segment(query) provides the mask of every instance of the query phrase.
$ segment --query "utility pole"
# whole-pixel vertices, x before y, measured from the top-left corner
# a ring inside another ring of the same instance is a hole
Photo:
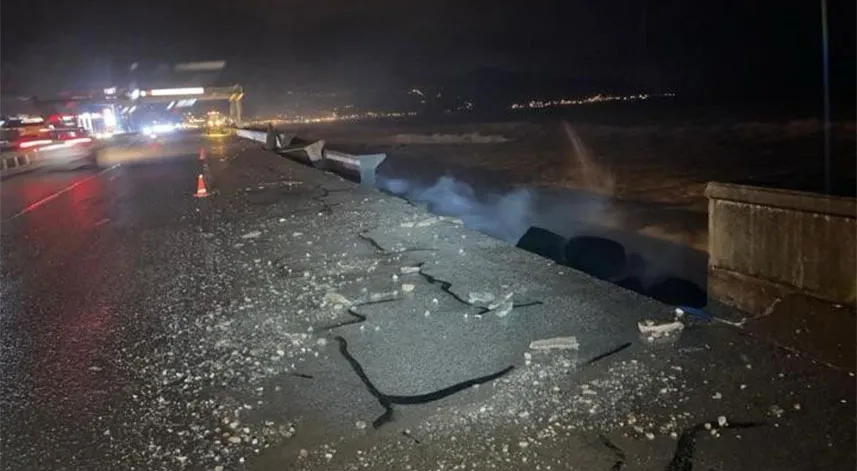
[[[831,146],[830,99],[829,54],[827,8],[827,0],[821,0],[822,51],[823,100],[824,126],[824,149],[825,183],[825,193],[830,194],[832,190],[832,183],[831,156],[830,158]]]

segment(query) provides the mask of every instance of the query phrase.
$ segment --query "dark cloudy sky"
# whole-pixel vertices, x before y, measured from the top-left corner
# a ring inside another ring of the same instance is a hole
[[[313,89],[396,88],[457,76],[488,67],[539,75],[637,81],[649,86],[694,91],[719,88],[733,91],[802,88],[817,86],[820,67],[819,1],[707,0],[490,0],[244,0],[240,1],[154,0],[53,0],[48,2],[4,0],[2,6],[2,84],[4,93],[52,93],[58,89],[95,88],[111,84],[119,70],[136,61],[167,62],[220,59],[229,61],[220,80],[239,82],[259,93],[277,94],[286,89]],[[835,80],[854,85],[854,0],[830,0]]]

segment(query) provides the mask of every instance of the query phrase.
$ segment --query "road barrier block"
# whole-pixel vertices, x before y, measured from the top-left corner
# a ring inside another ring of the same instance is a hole
[[[265,143],[266,139],[267,133],[263,131],[252,130],[248,129],[239,129],[236,134],[240,137],[258,142]]]
[[[348,178],[355,179],[362,185],[369,186],[375,186],[377,167],[387,158],[385,153],[358,155],[349,154],[327,149],[324,151],[325,167]]]
[[[276,133],[276,152],[314,167],[326,169],[367,186],[375,186],[377,167],[387,158],[385,153],[357,155],[326,149],[324,140],[319,140],[301,145],[291,146],[295,139],[294,134]],[[238,136],[268,145],[268,131],[245,129],[240,129],[236,132]]]
[[[285,154],[316,167],[322,166],[324,155],[325,140],[318,140],[302,146],[297,146],[278,150],[279,153]]]

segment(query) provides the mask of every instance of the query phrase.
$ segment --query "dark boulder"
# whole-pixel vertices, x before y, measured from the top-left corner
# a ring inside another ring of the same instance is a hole
[[[565,263],[572,268],[585,272],[600,279],[609,280],[615,280],[625,273],[627,257],[623,246],[617,242],[609,239],[593,236],[578,236],[569,240],[565,248]]]
[[[565,238],[555,233],[539,227],[532,226],[527,231],[519,240],[516,245],[517,247],[555,261],[562,264],[564,258]]]

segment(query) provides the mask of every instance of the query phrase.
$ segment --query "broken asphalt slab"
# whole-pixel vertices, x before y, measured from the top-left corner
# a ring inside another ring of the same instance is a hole
[[[282,446],[259,460],[260,469],[284,459],[301,469],[344,469],[357,464],[373,469],[420,468],[437,459],[484,468],[514,465],[516,469],[536,469],[547,465],[580,467],[598,461],[597,470],[617,466],[615,450],[598,445],[601,437],[617,437],[612,441],[627,446],[621,460],[624,469],[656,469],[732,460],[716,452],[729,433],[694,438],[694,452],[687,451],[688,431],[725,413],[735,425],[764,423],[772,404],[806,396],[800,375],[776,389],[769,388],[767,376],[805,368],[822,377],[833,376],[841,387],[854,389],[847,373],[835,372],[771,346],[760,347],[730,329],[691,325],[673,343],[652,345],[639,336],[638,321],[667,322],[673,319],[672,309],[462,228],[459,221],[427,214],[407,202],[368,192],[360,199],[340,192],[335,215],[371,223],[358,225],[348,238],[337,230],[332,242],[360,249],[363,257],[379,257],[377,264],[368,261],[373,271],[331,288],[355,303],[350,315],[345,306],[329,320],[356,320],[322,334],[347,341],[349,356],[335,354],[337,340],[328,341],[326,354],[350,385],[363,383],[359,389],[362,417],[353,423],[370,425],[365,428],[351,427],[353,418],[324,418],[334,430],[337,422],[349,431],[329,437],[321,448]],[[393,414],[373,431],[371,423],[387,411],[364,383],[367,378],[379,395],[421,396],[511,367],[516,367],[505,375],[432,404],[392,405]],[[515,302],[537,304],[514,309],[505,317],[497,317],[472,300],[485,292],[497,297],[511,293]],[[530,341],[571,334],[581,341],[579,351],[542,353],[528,350]],[[828,443],[816,443],[817,451],[853,464],[854,454],[842,448],[852,434],[846,422]],[[717,349],[742,348],[749,363],[730,364]],[[770,454],[771,463],[781,463],[786,470],[800,461],[788,450]],[[743,432],[753,447],[768,443],[768,435],[749,430]],[[366,295],[395,293],[381,303],[363,303]],[[725,401],[713,399],[717,388],[736,394]],[[824,392],[832,403],[845,397],[832,388]],[[585,443],[588,453],[569,453],[573,443]],[[743,395],[750,384],[766,392]],[[701,371],[694,370],[694,362],[707,362]],[[356,375],[352,361],[358,362],[363,373]],[[847,401],[839,406],[852,411],[854,404]],[[314,383],[306,388],[325,388],[324,383]],[[732,382],[742,376],[744,389]],[[322,178],[311,170],[305,178]],[[752,461],[762,464],[766,458],[757,456]],[[350,210],[359,200],[358,214]],[[634,454],[637,444],[646,451]]]

